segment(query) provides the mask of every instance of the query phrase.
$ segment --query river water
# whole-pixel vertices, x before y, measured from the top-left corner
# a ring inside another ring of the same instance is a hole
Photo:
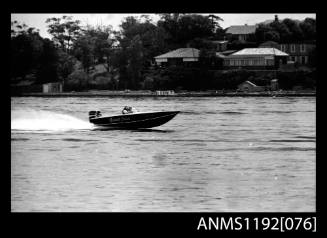
[[[312,97],[178,97],[165,98],[81,97],[46,98],[36,97],[12,97],[11,103],[11,211],[80,212],[164,212],[168,211],[181,212],[314,212],[316,208],[316,100]],[[97,109],[106,114],[119,114],[124,105],[130,105],[141,111],[181,110],[182,112],[169,122],[152,130],[95,130],[88,121],[88,111]]]

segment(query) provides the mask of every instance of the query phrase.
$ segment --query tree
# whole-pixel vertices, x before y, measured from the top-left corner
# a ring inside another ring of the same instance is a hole
[[[127,17],[122,22],[120,26],[121,30],[115,34],[121,50],[115,50],[115,60],[119,59],[120,64],[119,69],[121,77],[121,81],[122,86],[126,85],[126,87],[138,87],[141,77],[141,73],[143,69],[147,68],[154,57],[167,51],[166,42],[167,35],[164,29],[155,25],[146,16],[140,19],[135,17]]]
[[[215,27],[212,23],[209,18],[201,15],[192,14],[190,15],[186,15],[180,18],[178,22],[179,30],[178,34],[179,40],[183,42],[187,42],[193,39],[194,38],[203,38],[207,37],[212,36],[214,31]]]
[[[12,78],[21,77],[24,81],[24,79],[28,73],[34,78],[36,83],[43,83],[57,81],[66,79],[68,75],[72,72],[76,59],[60,49],[57,49],[53,41],[43,38],[39,35],[39,31],[24,24],[20,24],[17,22],[12,22],[11,53],[11,74]]]
[[[94,46],[93,47],[93,53],[95,60],[96,63],[102,63],[106,68],[109,73],[111,66],[110,59],[113,52],[113,47],[116,43],[116,39],[113,37],[114,33],[111,26],[100,26],[94,27],[88,26],[86,30],[84,32],[84,36],[87,36],[93,39]]]
[[[82,62],[83,67],[84,71],[88,74],[91,66],[94,66],[95,62],[94,47],[95,49],[95,38],[87,34],[84,35],[79,37],[76,41],[74,45],[74,54],[76,58]]]
[[[283,22],[287,27],[288,28],[291,35],[290,37],[294,42],[301,41],[302,41],[304,37],[303,32],[299,25],[299,23],[291,19],[286,18],[286,19],[283,20]]]
[[[163,14],[158,22],[158,26],[163,28],[168,34],[167,42],[170,46],[171,49],[175,49],[179,47],[186,47],[187,43],[195,38],[205,38],[214,37],[217,32],[221,33],[221,28],[218,21],[222,19],[220,17],[212,15],[206,16],[195,14],[185,14],[174,17],[170,14]]]
[[[128,57],[126,53],[126,51],[121,48],[120,48],[113,50],[110,60],[110,64],[114,70],[119,72],[119,81],[114,83],[118,84],[118,88],[127,88],[128,79],[127,72],[127,61]]]
[[[288,43],[293,41],[291,32],[290,31],[286,24],[284,22],[274,21],[269,24],[269,25],[274,31],[278,32],[278,33],[280,37],[280,42],[284,43]]]
[[[190,41],[190,47],[198,49],[203,49],[214,50],[216,49],[216,45],[209,40],[201,38],[194,38],[194,39]]]
[[[200,52],[199,57],[200,57],[201,67],[204,68],[208,69],[210,68],[214,68],[216,67],[219,60],[216,55],[216,51],[215,48],[200,48]]]
[[[307,18],[299,24],[299,26],[301,29],[303,33],[303,36],[304,40],[316,40],[316,20],[312,18]]]
[[[264,36],[264,40],[266,41],[270,41],[279,42],[280,40],[280,36],[278,32],[273,30],[265,32]]]
[[[65,82],[68,77],[74,70],[74,69],[76,62],[76,58],[61,50],[58,50],[57,55],[58,53],[58,58],[57,73],[59,78],[65,83]]]
[[[255,34],[257,39],[259,43],[270,40],[279,42],[280,43],[285,43],[300,42],[304,40],[315,40],[316,36],[316,23],[315,19],[310,18],[306,18],[304,21],[300,22],[287,18],[282,21],[276,20],[268,24],[260,24],[256,30]]]
[[[43,40],[36,29],[28,26],[24,24],[20,24],[17,22],[12,22],[11,37],[11,78],[15,79],[18,77],[24,80],[27,74],[34,73],[41,63],[40,58],[43,52]]]
[[[29,27],[24,23],[20,23],[17,21],[12,21],[11,24],[11,37],[14,37],[18,35],[25,34],[38,34],[40,30],[33,27]]]
[[[58,81],[58,74],[57,70],[58,62],[58,57],[57,50],[54,44],[51,40],[47,39],[43,39],[43,49],[42,53],[40,57],[40,61],[41,63],[36,73],[36,82],[41,84],[44,83]]]
[[[127,50],[128,59],[127,63],[128,83],[129,87],[133,88],[137,88],[141,77],[141,73],[143,60],[143,48],[141,38],[138,34],[132,40]]]
[[[272,29],[270,27],[265,24],[259,24],[257,28],[256,27],[255,36],[257,40],[257,42],[261,43],[265,42],[265,34],[268,30]]]
[[[53,40],[58,44],[59,44],[63,51],[68,52],[70,52],[72,45],[76,39],[77,39],[81,32],[80,22],[81,21],[77,20],[74,21],[71,16],[64,16],[61,18],[48,18],[45,23],[48,23],[48,32],[53,36]]]
[[[222,28],[219,23],[219,21],[223,21],[224,20],[220,17],[215,15],[211,15],[211,14],[207,17],[211,20],[212,28],[215,31],[212,33],[216,33],[216,32],[221,30]]]

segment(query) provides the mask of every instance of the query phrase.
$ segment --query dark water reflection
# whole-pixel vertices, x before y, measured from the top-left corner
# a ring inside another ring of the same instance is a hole
[[[12,98],[11,185],[12,211],[209,211],[214,212],[237,211],[315,211],[315,141],[316,137],[315,122],[315,98],[222,98],[60,98],[29,98]],[[173,120],[162,126],[153,129],[131,130],[112,130],[92,127],[87,120],[87,111],[97,109],[106,114],[116,114],[124,105],[131,105],[142,111],[178,110],[182,111]]]

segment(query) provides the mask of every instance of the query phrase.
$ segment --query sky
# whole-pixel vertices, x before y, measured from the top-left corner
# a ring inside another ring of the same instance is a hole
[[[130,16],[140,16],[144,14],[72,14],[66,13],[64,14],[11,14],[11,21],[15,20],[21,23],[24,23],[30,27],[34,27],[40,30],[40,36],[47,38],[52,38],[47,32],[47,25],[45,22],[47,18],[56,17],[61,17],[65,15],[69,16],[73,16],[73,20],[80,20],[82,25],[111,25],[117,31],[121,22],[125,17]],[[308,17],[312,18],[316,18],[316,13],[302,14],[284,14],[275,13],[263,14],[230,14],[208,13],[203,15],[213,14],[220,17],[224,20],[219,23],[224,29],[232,25],[242,25],[247,24],[249,25],[259,23],[269,19],[273,20],[275,15],[277,14],[279,19],[289,18],[294,19],[302,20]],[[146,15],[150,15],[155,23],[160,17],[156,14],[150,14],[146,13]]]

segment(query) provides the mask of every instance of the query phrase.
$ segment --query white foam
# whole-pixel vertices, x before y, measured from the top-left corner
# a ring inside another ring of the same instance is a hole
[[[37,131],[41,130],[52,131],[58,131],[75,130],[92,129],[93,125],[90,123],[69,115],[57,113],[49,111],[29,109],[20,109],[11,111],[11,130]]]

